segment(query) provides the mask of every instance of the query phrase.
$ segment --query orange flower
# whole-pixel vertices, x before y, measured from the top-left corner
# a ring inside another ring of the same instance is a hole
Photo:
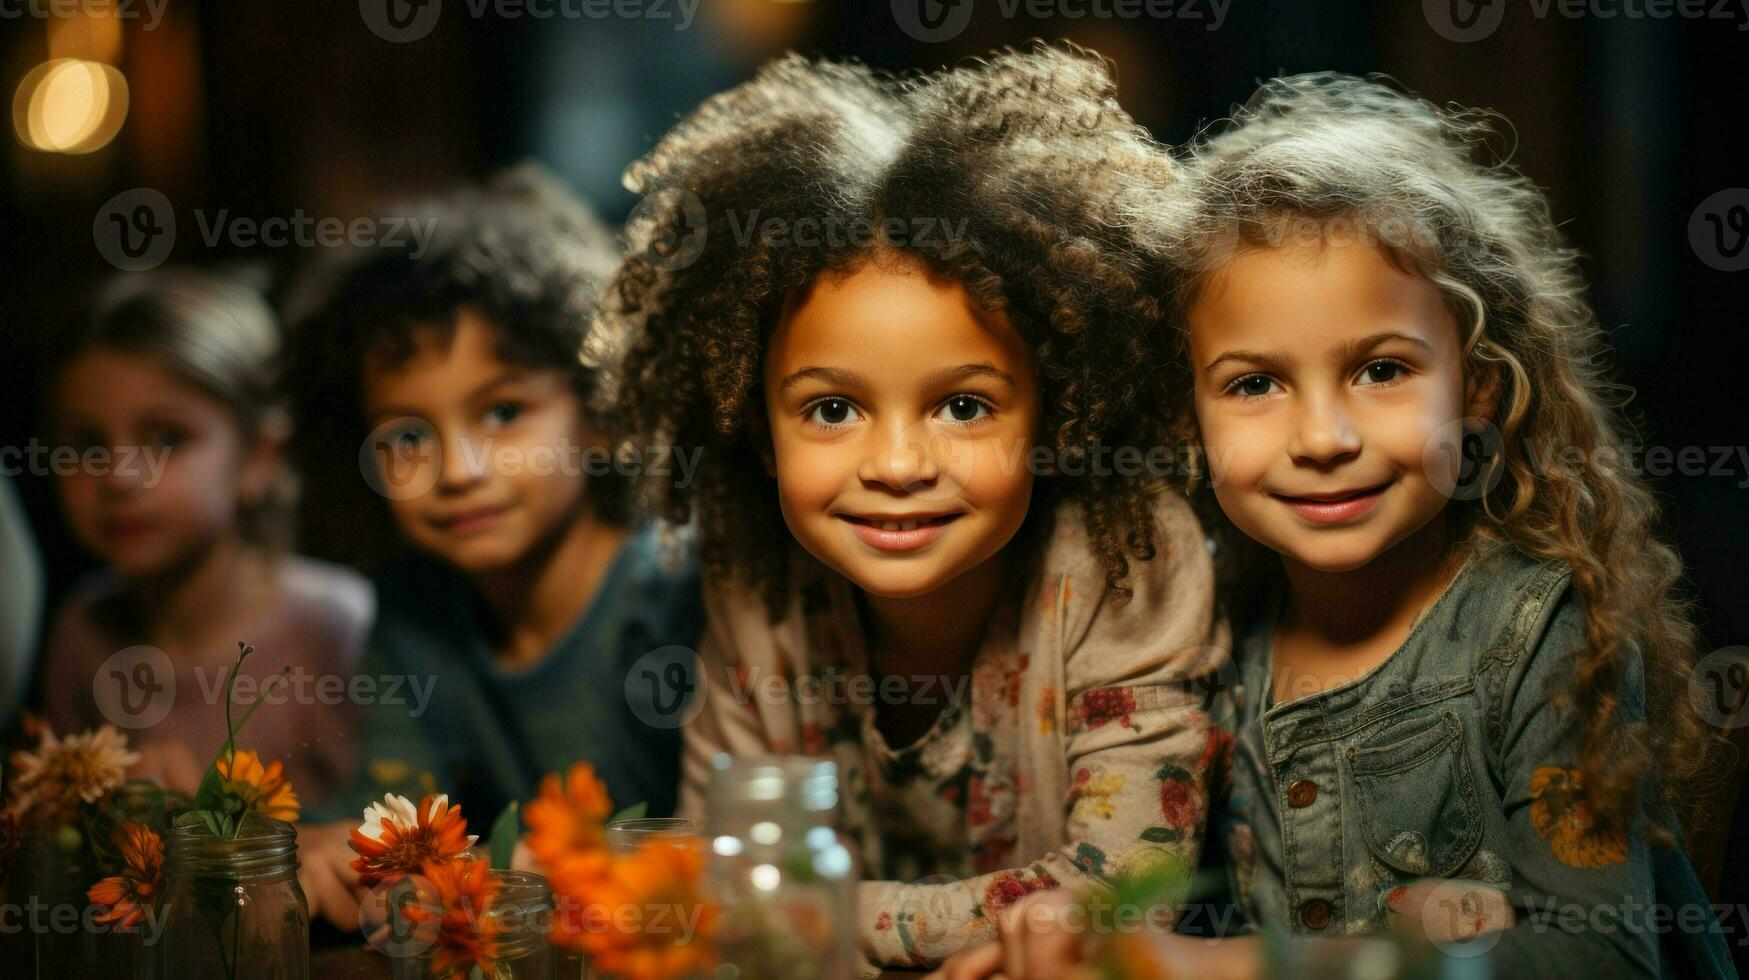
[[[299,799],[284,776],[282,763],[276,760],[264,768],[256,751],[237,749],[230,757],[220,756],[216,762],[218,774],[223,783],[223,792],[241,800],[245,808],[254,809],[266,816],[288,822],[296,822],[300,813]]]
[[[1546,840],[1557,859],[1570,866],[1580,868],[1602,868],[1626,862],[1627,836],[1620,830],[1601,825],[1594,810],[1585,801],[1580,771],[1554,766],[1542,766],[1534,770],[1530,788],[1532,823],[1538,834]]]
[[[351,831],[349,845],[359,856],[350,866],[359,873],[361,885],[367,888],[382,882],[420,871],[427,861],[442,862],[460,855],[475,843],[478,835],[469,835],[460,807],[448,805],[447,795],[425,795],[416,809],[408,798],[390,793],[381,802],[372,804],[365,810],[363,823]]]
[[[496,916],[489,914],[499,891],[498,884],[490,877],[487,859],[428,860],[422,865],[422,873],[435,891],[436,907],[414,903],[403,908],[408,919],[421,923],[436,919],[437,927],[429,965],[429,976],[436,978],[469,977],[476,966],[484,976],[493,977],[503,925]]]
[[[573,763],[562,784],[559,775],[549,773],[542,780],[538,796],[523,809],[523,816],[530,829],[525,838],[531,850],[549,876],[562,875],[573,879],[582,874],[600,873],[606,866],[605,823],[612,812],[612,803],[605,786],[587,762]]]
[[[86,896],[93,905],[103,907],[107,910],[93,921],[102,924],[113,924],[116,929],[129,929],[145,918],[145,911],[158,893],[162,878],[163,850],[159,835],[143,825],[125,820],[115,833],[115,843],[123,862],[121,874],[104,878],[90,887]]]
[[[551,939],[556,944],[585,952],[591,963],[605,973],[634,980],[654,980],[708,974],[715,961],[709,937],[717,912],[703,892],[704,845],[702,839],[666,839],[645,841],[634,854],[607,861],[605,874],[574,880],[563,876],[553,879],[558,911]]]

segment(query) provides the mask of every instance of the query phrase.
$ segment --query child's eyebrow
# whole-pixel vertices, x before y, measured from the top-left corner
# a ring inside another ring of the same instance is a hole
[[[1433,346],[1423,339],[1398,332],[1387,331],[1370,335],[1345,343],[1332,351],[1332,360],[1345,361],[1392,341],[1404,341],[1421,347],[1429,356],[1435,353]]]
[[[525,369],[511,368],[489,379],[474,387],[464,398],[472,399],[503,385],[527,381],[532,372]]]
[[[1332,349],[1330,356],[1333,361],[1344,362],[1391,341],[1403,341],[1420,347],[1430,355],[1435,353],[1433,346],[1423,339],[1398,332],[1382,332],[1345,342]],[[1272,370],[1281,370],[1291,363],[1290,359],[1278,354],[1243,350],[1231,350],[1223,353],[1208,364],[1203,370],[1205,377],[1212,376],[1216,368],[1228,361],[1244,362]]]
[[[1212,377],[1218,367],[1229,361],[1246,363],[1267,369],[1280,370],[1290,363],[1288,359],[1275,354],[1243,350],[1232,350],[1223,353],[1203,368],[1204,377]]]
[[[986,377],[1004,384],[1011,388],[1018,386],[1011,374],[987,362],[965,364],[936,372],[925,379],[925,387],[936,387],[977,377]],[[829,385],[844,387],[851,387],[865,382],[863,377],[855,372],[840,368],[824,367],[807,367],[787,375],[780,384],[780,392],[804,380],[818,380]]]

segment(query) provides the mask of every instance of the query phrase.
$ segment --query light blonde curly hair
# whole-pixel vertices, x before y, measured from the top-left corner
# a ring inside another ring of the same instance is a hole
[[[1381,247],[1394,263],[1438,287],[1461,327],[1465,377],[1492,386],[1501,451],[1490,457],[1479,500],[1454,499],[1449,509],[1460,551],[1500,540],[1533,557],[1566,562],[1584,609],[1587,645],[1573,657],[1569,685],[1550,694],[1577,708],[1586,736],[1580,765],[1587,802],[1615,827],[1631,828],[1653,767],[1668,797],[1701,773],[1710,741],[1686,694],[1697,640],[1681,590],[1682,561],[1661,538],[1659,504],[1626,452],[1633,431],[1623,409],[1631,393],[1608,379],[1605,340],[1588,303],[1576,252],[1561,239],[1543,193],[1502,158],[1497,117],[1482,112],[1440,108],[1375,80],[1321,73],[1269,80],[1231,118],[1204,131],[1185,148],[1180,183],[1133,217],[1169,268],[1177,316],[1167,344],[1178,438],[1195,445],[1186,315],[1208,280],[1238,252],[1281,244],[1285,237],[1309,231],[1328,240],[1333,228]],[[1622,683],[1637,655],[1645,671],[1648,722],[1624,722]],[[1655,839],[1670,840],[1667,829],[1652,827]]]

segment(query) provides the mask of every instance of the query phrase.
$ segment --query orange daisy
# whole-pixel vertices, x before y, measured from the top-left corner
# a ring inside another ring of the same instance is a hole
[[[612,802],[602,781],[594,775],[592,766],[584,761],[572,765],[562,782],[558,775],[549,773],[542,780],[538,796],[523,808],[523,817],[530,829],[525,838],[533,854],[551,876],[562,875],[571,878],[603,871],[606,863],[605,824],[612,812]]]
[[[451,860],[432,860],[424,863],[422,873],[435,891],[436,905],[409,904],[403,910],[411,921],[422,923],[435,919],[437,926],[429,964],[429,976],[433,978],[468,977],[476,966],[484,976],[493,977],[503,925],[496,916],[489,914],[500,887],[489,875],[489,860],[464,858]]]
[[[705,859],[702,839],[670,839],[645,841],[633,855],[612,859],[605,875],[580,882],[554,879],[553,888],[561,897],[552,938],[556,944],[584,951],[592,964],[605,973],[633,980],[654,980],[707,974],[716,962],[709,938],[717,912],[704,895],[703,874]]]
[[[112,924],[117,929],[129,929],[143,920],[162,883],[163,852],[161,839],[157,833],[142,825],[131,821],[124,821],[115,833],[115,844],[123,863],[121,874],[104,878],[90,887],[86,897],[95,906],[102,907],[107,910],[93,921],[101,924]]]
[[[478,836],[467,834],[467,824],[459,806],[449,805],[447,795],[425,795],[416,808],[408,798],[390,793],[381,802],[373,803],[365,810],[363,823],[351,831],[349,845],[359,856],[350,866],[359,873],[361,886],[368,887],[417,872],[429,861],[440,862],[459,856],[476,842]]]
[[[242,800],[246,809],[253,809],[268,817],[294,823],[300,815],[300,802],[284,774],[282,763],[277,760],[264,767],[256,751],[237,749],[228,757],[220,756],[215,764],[225,793]]]

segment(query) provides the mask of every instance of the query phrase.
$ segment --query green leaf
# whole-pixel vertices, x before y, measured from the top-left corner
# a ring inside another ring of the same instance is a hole
[[[1164,827],[1151,827],[1144,830],[1139,837],[1143,840],[1153,843],[1168,843],[1177,842],[1183,839],[1183,831]]]
[[[643,801],[622,810],[610,817],[610,822],[625,820],[640,819],[644,817],[648,810],[648,801]]]
[[[512,799],[494,821],[491,828],[488,846],[491,868],[497,870],[510,870],[515,843],[520,833],[519,803]]]

